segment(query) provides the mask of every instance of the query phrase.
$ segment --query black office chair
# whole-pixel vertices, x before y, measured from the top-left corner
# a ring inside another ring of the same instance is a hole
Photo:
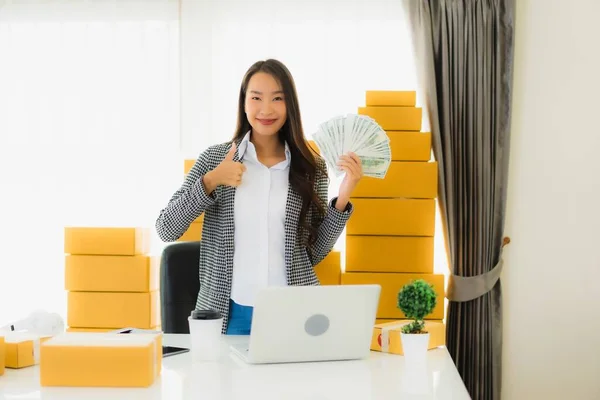
[[[189,333],[188,317],[195,308],[199,286],[199,241],[193,242],[177,242],[167,245],[161,254],[160,267],[160,293],[162,329],[164,333]]]

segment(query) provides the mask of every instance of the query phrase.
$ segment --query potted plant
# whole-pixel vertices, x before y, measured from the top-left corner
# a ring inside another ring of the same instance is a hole
[[[429,342],[429,334],[425,329],[424,317],[432,313],[437,303],[437,295],[432,285],[423,279],[419,279],[411,282],[402,287],[398,294],[398,307],[411,322],[403,326],[401,330],[401,338],[405,358],[410,361],[417,362],[425,360]]]

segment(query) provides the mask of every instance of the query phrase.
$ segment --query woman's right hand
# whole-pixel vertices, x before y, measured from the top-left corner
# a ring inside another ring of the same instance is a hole
[[[240,185],[242,180],[242,174],[246,171],[246,167],[240,162],[233,161],[236,150],[236,145],[234,141],[229,151],[221,163],[216,168],[204,175],[203,181],[207,194],[210,194],[217,186],[222,185],[236,187]]]

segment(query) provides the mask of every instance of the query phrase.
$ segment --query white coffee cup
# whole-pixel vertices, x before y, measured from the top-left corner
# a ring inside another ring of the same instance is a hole
[[[188,318],[190,333],[192,358],[196,361],[214,361],[220,358],[221,352],[221,333],[223,320],[222,316],[218,311],[212,310],[194,310]]]

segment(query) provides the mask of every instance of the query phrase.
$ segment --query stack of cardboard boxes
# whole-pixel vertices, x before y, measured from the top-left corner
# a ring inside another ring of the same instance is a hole
[[[149,254],[150,240],[150,232],[149,228],[131,227],[66,227],[65,232],[64,250],[65,254],[65,287],[68,292],[67,305],[67,331],[87,331],[92,332],[105,331],[128,327],[144,329],[160,329],[160,321],[158,273],[158,258]]]
[[[379,284],[382,288],[377,315],[377,324],[375,328],[373,350],[381,350],[380,339],[381,331],[385,330],[390,339],[399,335],[399,327],[407,322],[403,313],[397,306],[397,296],[402,286],[416,279],[424,279],[432,284],[438,295],[437,306],[429,316],[427,326],[432,334],[430,348],[442,344],[444,327],[441,321],[444,316],[444,275],[433,273],[433,254],[435,222],[435,200],[437,193],[437,163],[431,161],[431,133],[421,132],[422,109],[416,106],[416,91],[367,91],[366,96],[366,106],[358,108],[358,114],[370,116],[385,130],[390,140],[392,161],[385,179],[365,177],[360,181],[353,194],[354,213],[347,225],[346,237],[345,270],[341,278],[341,284]],[[401,347],[384,345],[385,349],[401,354]]]

